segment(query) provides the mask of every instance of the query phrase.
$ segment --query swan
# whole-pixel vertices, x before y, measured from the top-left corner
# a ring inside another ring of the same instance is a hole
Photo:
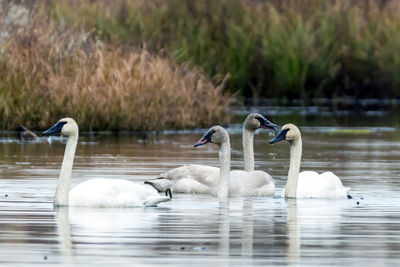
[[[260,128],[269,128],[278,131],[279,127],[268,120],[260,114],[256,113],[251,113],[246,118],[243,124],[244,171],[232,171],[230,175],[231,179],[230,188],[231,195],[244,196],[270,196],[274,194],[275,188],[275,184],[273,179],[268,173],[261,171],[254,171],[254,162],[253,141],[255,131]],[[169,187],[173,192],[182,193],[196,193],[209,194],[214,192],[218,182],[220,171],[219,167],[191,164],[172,169],[167,172],[160,175],[161,177],[144,182],[151,185],[159,191],[164,191]]]
[[[219,145],[219,159],[220,165],[218,177],[207,189],[205,193],[216,195],[220,198],[224,198],[228,196],[251,196],[272,195],[274,194],[275,184],[273,179],[268,175],[264,175],[264,172],[259,171],[257,172],[250,172],[239,170],[230,171],[230,142],[228,133],[222,126],[212,126],[206,133],[194,146],[197,147],[209,143],[214,143]]]
[[[210,128],[203,136],[193,147],[197,147],[209,143],[216,143],[219,147],[219,162],[220,160],[219,176],[216,187],[209,188],[213,195],[217,195],[219,199],[225,199],[229,197],[229,193],[230,189],[229,185],[230,183],[230,142],[229,135],[226,130],[222,127],[218,125]],[[243,171],[241,172],[248,173]]]
[[[78,140],[79,130],[77,123],[71,118],[63,118],[57,122],[54,126],[43,132],[44,135],[48,135],[61,133],[62,135],[67,136],[67,142],[60,173],[59,180],[54,199],[54,206],[68,206],[105,207],[123,207],[146,206],[155,206],[159,203],[169,201],[172,197],[170,193],[169,196],[160,196],[155,189],[149,186],[138,184],[122,179],[109,179],[99,178],[88,180],[77,185],[69,191],[71,178],[74,157]]]
[[[347,193],[351,188],[344,187],[340,179],[336,175],[329,171],[319,174],[313,171],[304,171],[299,174],[302,151],[302,142],[300,130],[294,124],[285,124],[275,137],[268,142],[271,144],[284,140],[288,141],[290,145],[290,163],[287,181],[284,191],[284,196],[290,198],[348,198],[349,196]]]

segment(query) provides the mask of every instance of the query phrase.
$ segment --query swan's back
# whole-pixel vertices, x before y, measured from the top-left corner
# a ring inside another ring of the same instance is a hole
[[[161,176],[171,180],[175,180],[184,178],[189,179],[195,180],[202,184],[209,186],[213,186],[219,177],[219,168],[217,167],[201,165],[191,164],[193,165],[187,165],[173,169],[161,175]]]
[[[170,198],[159,195],[155,189],[150,186],[134,183],[126,180],[118,179],[103,179],[100,178],[88,180],[74,187],[69,193],[69,197],[70,205],[77,206],[106,207],[124,207],[147,206],[153,206],[158,203],[170,200]]]
[[[298,198],[347,198],[347,192],[350,188],[344,187],[340,179],[336,175],[329,171],[319,174],[313,171],[304,171],[299,174],[296,197]]]

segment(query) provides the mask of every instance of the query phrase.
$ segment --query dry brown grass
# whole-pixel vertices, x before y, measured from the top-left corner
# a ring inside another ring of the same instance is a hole
[[[42,129],[49,126],[62,117],[68,116],[76,119],[81,129],[94,130],[157,130],[171,128],[207,127],[215,123],[224,124],[229,122],[227,111],[229,96],[223,94],[222,89],[224,82],[219,78],[219,86],[215,86],[211,80],[198,69],[190,69],[187,64],[177,65],[162,56],[150,54],[147,50],[101,43],[92,34],[74,29],[58,30],[51,19],[38,18],[21,34],[12,34],[1,53],[0,62],[0,120],[2,129],[11,129],[22,123],[33,129]]]

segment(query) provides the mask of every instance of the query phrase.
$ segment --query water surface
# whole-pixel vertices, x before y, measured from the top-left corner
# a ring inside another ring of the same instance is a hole
[[[303,127],[303,153],[302,170],[332,171],[340,177],[345,185],[352,187],[353,200],[319,200],[315,199],[289,200],[280,197],[288,169],[289,145],[283,142],[272,146],[266,143],[273,135],[266,131],[259,131],[255,138],[256,169],[268,171],[277,181],[276,197],[232,198],[229,204],[221,203],[211,196],[175,194],[173,200],[153,208],[108,209],[68,208],[53,209],[52,203],[66,140],[57,138],[45,139],[40,142],[21,142],[12,136],[0,136],[0,263],[28,265],[43,263],[62,264],[150,264],[203,266],[207,265],[255,265],[259,264],[316,266],[333,265],[360,266],[397,265],[400,261],[400,196],[399,191],[400,163],[400,137],[395,128],[358,128],[354,132],[332,127]],[[169,132],[148,135],[145,140],[140,136],[123,134],[115,136],[97,134],[81,136],[77,151],[73,174],[72,186],[90,178],[102,177],[114,179],[121,178],[140,183],[174,167],[190,163],[217,165],[217,147],[211,144],[194,149],[193,145],[201,136],[201,131],[183,132]],[[242,156],[240,127],[236,125],[230,128],[232,147],[232,169],[242,169]]]

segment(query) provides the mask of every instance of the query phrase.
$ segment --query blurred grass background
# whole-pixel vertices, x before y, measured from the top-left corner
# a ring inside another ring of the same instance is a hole
[[[95,1],[85,2],[75,1],[53,1],[53,16],[58,23],[69,25],[79,25],[89,30],[94,29],[99,38],[110,43],[128,43],[138,46],[144,45],[152,52],[164,51],[177,62],[189,62],[193,66],[201,66],[210,76],[229,73],[231,77],[227,85],[230,92],[238,92],[245,98],[274,97],[284,99],[354,96],[360,98],[369,98],[400,97],[400,2],[395,0],[372,0],[368,1],[346,0],[237,0],[201,1],[183,0]]]
[[[78,26],[59,26],[50,15],[49,5],[42,6],[43,2],[39,2],[30,10],[33,14],[23,27],[17,27],[9,32],[3,43],[0,58],[0,124],[2,129],[15,129],[20,123],[32,129],[43,129],[53,124],[62,117],[74,117],[82,130],[154,130],[205,127],[218,123],[225,124],[229,122],[230,116],[227,112],[231,97],[229,93],[223,93],[223,88],[227,77],[221,76],[208,77],[201,69],[184,64],[178,64],[158,53],[151,53],[145,48],[117,42],[102,42],[92,30],[85,30]],[[14,15],[17,22],[22,9],[20,8],[6,12]],[[8,14],[2,21],[8,21]]]
[[[230,119],[227,109],[231,100],[248,101],[256,105],[262,98],[277,98],[282,105],[293,99],[302,99],[305,104],[316,98],[400,98],[400,2],[393,0],[360,1],[354,0],[207,0],[203,1],[185,0],[109,0],[48,0],[44,1],[29,1],[31,15],[23,30],[12,31],[3,44],[0,61],[0,122],[3,129],[10,129],[20,122],[32,127],[44,127],[64,114],[75,117],[85,129],[154,129],[198,127],[228,123]],[[10,12],[3,8],[3,24]],[[48,114],[39,113],[45,109]]]

